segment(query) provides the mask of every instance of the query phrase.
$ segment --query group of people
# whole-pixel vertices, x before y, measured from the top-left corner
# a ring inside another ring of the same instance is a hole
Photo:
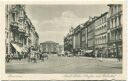
[[[48,59],[48,54],[46,53],[34,51],[29,52],[31,53],[21,53],[11,54],[7,54],[5,58],[5,59],[7,63],[11,61],[11,60],[15,60],[20,61],[24,59],[28,59],[28,63],[29,62],[37,63],[37,60],[44,61],[46,59]]]
[[[66,50],[65,55],[68,55],[70,53],[67,53],[70,52],[71,55],[72,53],[72,56],[84,56],[88,57],[101,58],[116,58],[120,61],[122,58],[122,57],[120,53],[117,54],[116,52],[111,52],[110,50],[104,49],[88,50],[76,49],[72,49],[74,50],[68,51],[68,52]]]
[[[34,51],[29,55],[28,60],[30,62],[38,63],[37,62],[37,60],[45,61],[43,60],[48,59],[48,54],[47,53],[43,53]]]

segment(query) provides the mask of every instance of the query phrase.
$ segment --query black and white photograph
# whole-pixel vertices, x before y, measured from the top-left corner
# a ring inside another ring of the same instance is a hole
[[[4,81],[127,81],[125,80],[1,80]]]
[[[123,29],[123,4],[84,4],[80,5],[70,4],[47,4],[43,5],[43,4],[38,5],[38,4],[34,5],[30,4],[5,4],[5,20],[6,18],[5,27],[5,46],[6,50],[5,59],[5,73],[10,74],[71,74],[69,73],[78,74],[102,74],[106,73],[111,74],[121,74],[123,70],[123,35],[122,37]],[[94,80],[97,81],[99,80]],[[105,80],[100,80],[103,81]]]

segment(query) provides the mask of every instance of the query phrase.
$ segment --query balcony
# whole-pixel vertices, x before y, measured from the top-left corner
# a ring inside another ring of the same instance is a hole
[[[10,23],[10,28],[12,31],[17,30],[18,30],[19,26],[18,27],[18,22],[13,21],[13,22]]]
[[[18,13],[19,11],[19,7],[18,9],[15,5],[15,7],[11,9],[11,13]]]
[[[18,21],[20,22],[24,21],[24,17],[22,16],[20,16]]]
[[[24,33],[25,35],[25,29],[21,28],[20,28],[17,30],[21,33]]]
[[[11,40],[10,42],[15,44],[19,44],[17,45],[22,46],[23,45],[21,41],[16,40]]]
[[[29,33],[25,33],[25,36],[28,37],[29,37]]]

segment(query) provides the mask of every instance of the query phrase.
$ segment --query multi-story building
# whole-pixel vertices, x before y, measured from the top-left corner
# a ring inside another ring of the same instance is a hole
[[[36,50],[38,50],[39,46],[39,38],[38,34],[35,30],[35,27],[33,25],[31,28],[30,34],[31,32],[30,36],[31,35],[30,37],[31,41],[31,46]]]
[[[69,40],[70,36],[72,37],[72,45],[73,49],[81,49],[85,51],[86,53],[89,49],[89,51],[93,50],[95,54],[97,50],[99,55],[99,56],[106,57],[122,57],[122,21],[122,5],[120,4],[109,4],[109,12],[106,12],[97,17],[95,17],[91,18],[83,24],[78,25],[77,27],[73,29],[73,33],[72,35],[69,34],[66,36],[64,42],[65,40],[64,46],[67,46],[69,44]],[[69,48],[70,50],[70,47]]]
[[[27,40],[26,38],[27,43],[27,46],[30,47],[31,47],[32,40],[31,39],[31,32],[32,24],[29,18],[26,16],[26,22],[25,20],[26,30],[25,28],[26,32]]]
[[[81,30],[81,49],[84,51],[86,51],[87,47],[87,33],[88,35],[87,30],[87,26],[86,26],[88,22],[84,23],[83,27],[84,26]]]
[[[38,51],[39,49],[39,36],[37,32],[35,32],[35,46]]]
[[[81,34],[81,30],[83,26],[83,24],[78,25],[75,29],[74,27],[73,41],[73,48],[74,50],[78,50],[81,49],[81,37],[82,39]]]
[[[120,4],[111,4],[107,5],[109,6],[109,11],[108,26],[109,24],[108,33],[108,50],[110,51],[108,51],[110,55],[108,56],[117,57],[122,56],[122,25],[123,27],[122,22],[123,22],[122,19],[123,18],[122,15],[122,5]]]
[[[58,53],[58,49],[59,43],[58,43],[51,41],[45,41],[47,42],[40,43],[40,51],[43,52],[51,54],[51,53],[55,54]]]
[[[95,19],[96,21],[97,17],[92,18],[90,17],[88,22],[86,26],[87,28],[87,50],[91,50],[94,51],[94,47],[95,37]]]
[[[107,53],[107,31],[108,25],[106,24],[108,24],[107,20],[108,16],[108,12],[104,12],[106,13],[100,14],[102,15],[98,17],[95,22],[95,50],[100,50],[103,52],[101,53],[105,55],[102,56],[108,56],[106,55]]]
[[[10,54],[18,53],[22,51],[22,47],[26,44],[26,39],[25,41],[26,37],[23,35],[25,35],[24,22],[25,17],[24,6],[18,5],[7,5],[6,8],[6,28],[5,26],[6,31],[9,31],[7,32],[6,33],[7,36],[6,41],[6,46],[7,44],[6,48],[6,52],[8,48],[8,50],[7,54],[8,54],[12,53]]]
[[[82,28],[81,31],[81,49],[85,52],[93,52],[94,50],[94,45],[95,37],[95,33],[94,35],[95,31],[94,32],[95,28],[95,24],[94,23],[97,17],[92,17],[94,18],[90,17],[89,16],[89,20],[84,23]]]
[[[73,48],[73,40],[74,30],[72,26],[71,29],[70,29],[68,34],[64,37],[64,51],[68,51],[72,52]]]
[[[28,48],[30,47],[32,39],[30,39],[30,34],[31,36],[30,30],[32,26],[32,24],[30,20],[28,18],[25,11],[25,6],[23,5],[7,5],[6,8],[6,24],[5,31],[6,37],[5,41],[6,49],[6,54],[10,54],[14,55],[15,54],[19,54],[23,53],[28,52]]]

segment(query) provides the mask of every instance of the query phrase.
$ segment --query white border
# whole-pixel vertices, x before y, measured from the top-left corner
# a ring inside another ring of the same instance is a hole
[[[0,26],[1,29],[0,30],[1,33],[0,40],[1,38],[0,42],[0,46],[1,44],[0,49],[0,75],[2,80],[113,80],[111,79],[120,80],[126,80],[126,52],[127,54],[126,49],[126,19],[126,2],[122,0],[97,0],[93,1],[85,0],[78,0],[80,1],[76,0],[77,1],[71,0],[46,0],[48,1],[42,0],[43,1],[39,0],[19,0],[21,1],[17,0],[7,0],[0,2],[0,15],[1,19]],[[81,5],[85,4],[84,5],[88,4],[92,5],[90,4],[119,4],[117,3],[122,3],[123,5],[123,22],[124,20],[123,25],[123,53],[124,51],[123,56],[123,73],[121,74],[91,74],[93,73],[89,74],[6,74],[5,71],[5,61],[4,57],[5,53],[5,30],[4,32],[5,24],[5,4],[33,4],[37,5],[40,4],[44,5],[59,4],[64,5],[69,4],[78,5],[83,4]]]

